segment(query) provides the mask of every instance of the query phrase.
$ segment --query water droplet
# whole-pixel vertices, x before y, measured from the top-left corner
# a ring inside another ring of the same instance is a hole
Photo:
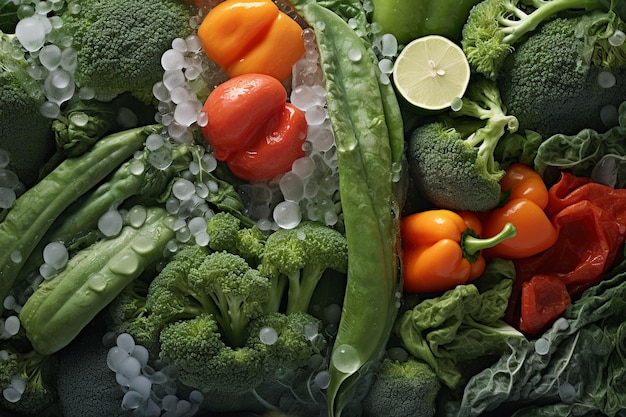
[[[98,228],[105,236],[110,237],[118,235],[120,233],[123,226],[123,219],[121,213],[117,210],[109,210],[98,219]]]
[[[623,31],[619,30],[616,30],[608,39],[610,45],[615,46],[617,47],[622,45],[626,39],[626,36]]]
[[[262,327],[259,332],[259,338],[261,342],[267,345],[273,345],[278,339],[278,335],[275,329],[271,327],[268,326]]]
[[[361,365],[361,361],[359,357],[358,351],[352,346],[347,344],[343,344],[336,347],[332,354],[332,361],[335,368],[339,371],[344,373],[351,374],[355,372],[359,369]]]
[[[323,389],[327,389],[329,385],[330,381],[330,373],[327,371],[322,371],[318,373],[317,373],[315,377],[314,378],[314,382],[319,388]]]
[[[291,229],[297,226],[301,222],[302,218],[302,214],[299,206],[297,203],[289,201],[284,201],[276,205],[273,212],[273,217],[278,226],[285,229]]]
[[[32,52],[37,51],[43,47],[45,40],[46,31],[44,26],[40,19],[35,17],[27,17],[19,21],[16,26],[15,31],[16,36],[19,41],[26,50]]]
[[[548,340],[544,338],[540,338],[536,340],[534,344],[535,352],[540,355],[544,355],[548,354],[550,350],[551,342]]]
[[[101,292],[105,290],[107,286],[107,277],[99,273],[93,273],[88,279],[88,284],[89,288],[96,292]]]
[[[598,74],[597,79],[597,81],[598,85],[602,88],[610,88],[616,85],[616,79],[615,77],[611,72],[607,71],[602,71]]]
[[[564,383],[559,385],[558,389],[559,397],[563,403],[570,404],[576,400],[577,394],[576,388],[569,382]]]
[[[51,242],[44,247],[43,252],[43,260],[48,264],[57,269],[61,269],[65,267],[67,263],[69,258],[69,254],[67,249],[63,243],[59,242]]]
[[[353,48],[348,51],[348,57],[350,61],[356,62],[360,61],[362,57],[362,53],[360,49],[356,48]]]
[[[136,253],[123,253],[117,254],[111,259],[111,265],[110,269],[113,273],[125,275],[131,275],[136,274],[140,267],[140,261]]]
[[[127,216],[129,224],[133,227],[138,228],[142,226],[146,220],[147,216],[147,212],[146,208],[142,205],[135,205],[129,210]]]

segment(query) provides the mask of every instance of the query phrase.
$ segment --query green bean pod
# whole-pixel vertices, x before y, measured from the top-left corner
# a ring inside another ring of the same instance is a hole
[[[79,157],[67,159],[42,180],[19,197],[0,225],[0,300],[4,300],[15,283],[17,275],[32,252],[57,217],[74,201],[96,185],[140,148],[149,134],[159,131],[161,125],[150,125],[113,134],[100,140],[91,151]],[[0,314],[3,309],[0,303]]]
[[[18,316],[34,349],[44,355],[53,354],[70,343],[88,323],[128,285],[148,267],[154,265],[162,258],[166,245],[176,235],[172,228],[175,218],[164,209],[155,207],[148,209],[146,221],[140,227],[126,226],[117,237],[100,241],[81,251],[71,258],[65,269],[50,279],[43,282],[28,299]]]
[[[383,353],[397,313],[400,278],[398,248],[398,235],[399,210],[393,191],[394,137],[397,126],[388,124],[389,105],[394,102],[380,90],[378,63],[368,44],[340,17],[330,10],[315,3],[308,3],[298,10],[315,30],[327,90],[328,108],[338,153],[341,201],[348,244],[348,278],[342,313],[330,363],[330,384],[327,391],[330,417],[340,416],[344,408],[352,399],[369,367],[377,365]]]

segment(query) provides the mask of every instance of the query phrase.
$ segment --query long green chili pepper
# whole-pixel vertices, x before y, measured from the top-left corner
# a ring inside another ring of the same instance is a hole
[[[4,300],[15,283],[18,273],[38,243],[57,217],[74,201],[101,181],[135,152],[143,146],[145,140],[149,134],[158,132],[162,127],[158,125],[150,125],[116,133],[100,140],[91,151],[79,157],[67,159],[42,180],[19,197],[0,225],[0,300]],[[0,314],[3,307],[0,303]]]
[[[393,196],[393,162],[390,129],[396,129],[387,124],[385,108],[386,104],[379,85],[379,72],[376,59],[371,52],[371,47],[338,15],[316,3],[308,3],[299,10],[307,21],[315,29],[322,67],[325,73],[329,113],[337,147],[340,179],[340,191],[348,248],[348,278],[342,314],[330,362],[330,383],[327,391],[330,417],[339,417],[362,381],[361,376],[378,363],[384,351],[397,311],[400,275],[398,253],[398,203]]]
[[[145,204],[152,199],[156,202],[167,190],[174,176],[188,167],[192,157],[191,147],[187,145],[180,145],[173,149],[172,157],[173,163],[163,170],[149,164],[148,160],[149,151],[145,149],[143,158],[139,159],[133,158],[124,163],[102,184],[83,198],[76,201],[71,205],[57,218],[27,259],[18,275],[18,279],[27,277],[31,273],[37,270],[43,262],[43,248],[51,242],[61,242],[67,245],[86,231],[94,230],[100,217],[113,207],[117,207],[132,196],[140,196],[141,202]],[[132,172],[135,164],[141,161],[145,167],[140,173]]]
[[[479,0],[372,0],[374,6],[372,21],[380,25],[383,33],[390,33],[396,36],[399,43],[406,44],[412,40],[425,35],[436,34],[444,36],[456,41],[460,39],[461,32],[470,10]]]
[[[42,354],[52,354],[69,344],[88,323],[126,287],[148,267],[153,265],[161,259],[167,243],[176,236],[172,226],[176,218],[161,208],[153,207],[147,209],[147,218],[140,227],[126,226],[117,237],[100,241],[79,252],[71,258],[65,269],[51,279],[44,281],[28,299],[20,313],[19,318],[35,350]]]

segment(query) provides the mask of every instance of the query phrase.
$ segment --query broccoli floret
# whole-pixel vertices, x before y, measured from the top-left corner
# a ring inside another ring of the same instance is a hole
[[[51,157],[55,150],[54,138],[50,128],[52,120],[42,115],[39,110],[46,99],[40,86],[27,72],[28,63],[25,58],[25,51],[19,44],[15,35],[0,32],[0,148],[10,153],[9,169],[16,173],[21,181],[28,186],[32,186],[38,179],[40,168]]]
[[[57,399],[57,395],[55,383],[55,378],[57,371],[57,360],[56,356],[43,355],[31,349],[27,346],[23,346],[19,343],[8,343],[0,347],[0,389],[3,393],[0,397],[0,408],[17,412],[23,415],[43,416],[47,415],[54,409]]]
[[[595,18],[588,16],[580,16],[575,18],[557,18],[546,23],[536,32],[520,43],[515,50],[504,62],[498,82],[504,102],[510,114],[514,114],[519,120],[521,130],[532,129],[546,138],[558,133],[573,135],[586,128],[602,132],[611,127],[610,122],[601,117],[602,110],[607,106],[619,107],[620,103],[626,100],[626,67],[609,70],[615,80],[615,84],[607,89],[599,85],[599,75],[609,75],[606,69],[593,65],[583,65],[584,40],[577,33],[592,24]]]
[[[280,282],[282,276],[286,276],[288,282],[287,313],[302,312],[308,312],[310,302],[317,285],[325,271],[330,269],[342,273],[346,273],[348,256],[347,243],[345,236],[336,230],[315,222],[308,221],[301,223],[293,229],[280,229],[269,236],[266,243],[262,261],[259,269],[268,276],[273,277]]]
[[[405,361],[400,361],[386,357],[382,362],[376,378],[363,402],[364,417],[376,417],[380,416],[397,417],[413,416],[430,417],[435,416],[435,402],[441,386],[438,377],[429,365],[411,357]]]
[[[140,0],[82,0],[79,9],[70,7],[62,14],[65,29],[73,38],[73,47],[78,51],[76,81],[79,86],[93,88],[97,99],[107,101],[124,92],[129,92],[142,101],[147,103],[154,102],[152,90],[153,85],[162,78],[161,55],[170,48],[173,39],[191,34],[189,20],[192,15],[189,8],[182,2],[174,0],[156,0],[147,2]]]
[[[246,338],[246,329],[250,320],[259,316],[265,312],[265,304],[269,297],[271,286],[270,281],[259,273],[257,269],[252,268],[241,256],[224,251],[210,253],[200,265],[189,270],[188,279],[189,284],[195,292],[205,294],[212,302],[208,309],[215,317],[225,340],[232,346],[242,346]]]
[[[307,367],[312,355],[319,353],[327,342],[322,338],[309,336],[320,327],[319,321],[308,314],[298,313],[291,315],[285,315],[278,313],[271,313],[252,320],[247,330],[247,338],[242,346],[234,347],[224,342],[217,322],[211,314],[202,314],[190,320],[180,320],[169,325],[162,331],[160,339],[161,345],[160,357],[164,362],[175,365],[181,382],[190,387],[200,390],[205,393],[206,402],[210,408],[214,398],[217,403],[223,404],[225,398],[236,398],[261,386],[280,380],[286,370],[292,370]],[[270,331],[274,335],[264,336]]]
[[[505,173],[494,158],[494,152],[497,144],[506,131],[516,132],[518,125],[517,119],[507,114],[494,81],[476,77],[470,84],[462,102],[461,108],[415,129],[410,138],[407,153],[412,180],[416,187],[430,202],[439,207],[455,210],[486,211],[496,207],[500,200],[500,190],[499,181]]]
[[[253,268],[259,265],[264,249],[265,241],[267,236],[255,225],[251,225],[243,224],[241,219],[229,212],[218,212],[208,221],[207,230],[209,237],[209,247],[215,251],[226,251],[242,256]]]
[[[218,212],[207,222],[207,230],[209,237],[209,246],[212,250],[219,251],[228,251],[232,253],[236,253],[239,245],[238,232],[241,226],[241,222],[238,218],[231,214],[226,212]]]
[[[608,2],[603,0],[484,0],[472,8],[462,32],[462,46],[472,69],[492,79],[498,76],[501,65],[506,58],[514,49],[514,45],[530,32],[534,31],[538,26],[558,13],[570,10],[590,12],[596,10],[608,11]]]

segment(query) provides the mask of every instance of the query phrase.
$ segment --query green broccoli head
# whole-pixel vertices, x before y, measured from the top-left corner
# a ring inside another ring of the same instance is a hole
[[[462,47],[473,70],[495,80],[506,57],[514,51],[514,45],[530,32],[534,31],[540,24],[556,14],[570,9],[590,11],[600,9],[608,12],[607,2],[600,0],[484,0],[472,8],[462,32]]]
[[[241,227],[241,221],[233,215],[227,212],[218,212],[207,222],[207,230],[209,237],[209,246],[212,250],[219,251],[228,251],[232,253],[237,253],[237,249],[239,245],[238,233]]]
[[[265,304],[268,300],[271,288],[271,282],[257,270],[253,268],[240,256],[226,251],[210,253],[200,265],[189,270],[188,278],[190,286],[195,293],[205,294],[212,300],[214,307],[210,310],[214,315],[227,342],[232,346],[242,346],[246,338],[246,329],[250,320],[259,316],[265,312]]]
[[[178,371],[179,379],[186,385],[208,394],[207,401],[211,403],[211,397],[234,398],[244,393],[250,392],[261,386],[278,381],[285,375],[307,366],[312,356],[325,346],[325,338],[311,336],[320,325],[317,319],[305,314],[284,315],[279,313],[271,313],[259,317],[250,321],[245,342],[242,346],[234,347],[224,342],[217,320],[210,314],[202,314],[190,320],[182,320],[169,324],[161,333],[160,339],[161,347],[160,358],[166,363],[174,365]]]
[[[347,260],[348,256],[347,241],[344,235],[336,230],[315,222],[303,222],[293,229],[280,229],[268,237],[262,259],[260,270],[269,276],[286,276],[288,281],[287,313],[302,312],[307,312],[311,299],[319,281],[326,270],[334,270],[341,273],[347,273]]]
[[[232,347],[224,343],[216,319],[210,314],[201,314],[189,320],[181,320],[170,324],[161,331],[160,340],[161,348],[160,359],[176,367],[181,382],[190,387],[198,389],[204,392],[217,390],[231,394],[246,392],[257,386],[262,382],[263,372],[263,353],[245,346],[241,347]]]
[[[618,107],[620,103],[626,100],[626,67],[610,69],[616,83],[611,88],[603,88],[598,81],[601,74],[608,75],[607,70],[593,64],[584,65],[585,40],[576,34],[584,28],[589,28],[595,18],[588,16],[568,18],[556,18],[546,23],[536,32],[520,43],[504,63],[498,83],[502,94],[502,98],[509,112],[517,117],[522,130],[531,129],[546,138],[558,133],[572,135],[586,128],[602,132],[611,127],[601,116],[603,109],[608,106]]]
[[[39,354],[34,350],[23,352],[11,346],[3,348],[0,357],[0,388],[4,392],[0,399],[0,406],[5,409],[15,411],[24,415],[45,415],[46,410],[53,408],[57,400],[57,393],[54,384],[57,367],[56,357]]]
[[[0,33],[0,148],[9,152],[10,156],[9,168],[16,173],[21,181],[28,186],[32,186],[39,178],[40,169],[52,155],[55,149],[54,137],[50,128],[52,120],[42,115],[39,110],[45,99],[43,92],[37,81],[31,78],[27,71],[28,64],[25,58],[25,52],[19,45],[14,42],[16,36]]]
[[[499,181],[505,174],[495,159],[494,154],[497,144],[507,131],[513,133],[518,129],[518,120],[513,116],[507,115],[495,83],[484,78],[476,77],[470,84],[462,102],[461,108],[415,129],[410,137],[407,153],[411,176],[416,187],[429,201],[439,207],[455,210],[484,211],[489,210],[497,206],[500,200],[500,190]]]
[[[397,417],[413,415],[423,417],[431,417],[435,415],[435,404],[441,385],[437,376],[430,366],[424,362],[411,358],[402,362],[388,358],[384,358],[376,378],[363,402],[364,417],[373,417],[380,416]]]
[[[189,24],[190,10],[183,2],[172,0],[156,0],[147,2],[140,0],[85,0],[80,2],[80,11],[68,7],[62,15],[65,30],[72,35],[74,48],[78,51],[76,81],[79,86],[93,88],[97,99],[107,101],[124,92],[129,92],[142,101],[148,103],[153,102],[152,86],[162,78],[161,59],[162,54],[171,47],[172,40],[178,37],[185,37],[192,32]]]

